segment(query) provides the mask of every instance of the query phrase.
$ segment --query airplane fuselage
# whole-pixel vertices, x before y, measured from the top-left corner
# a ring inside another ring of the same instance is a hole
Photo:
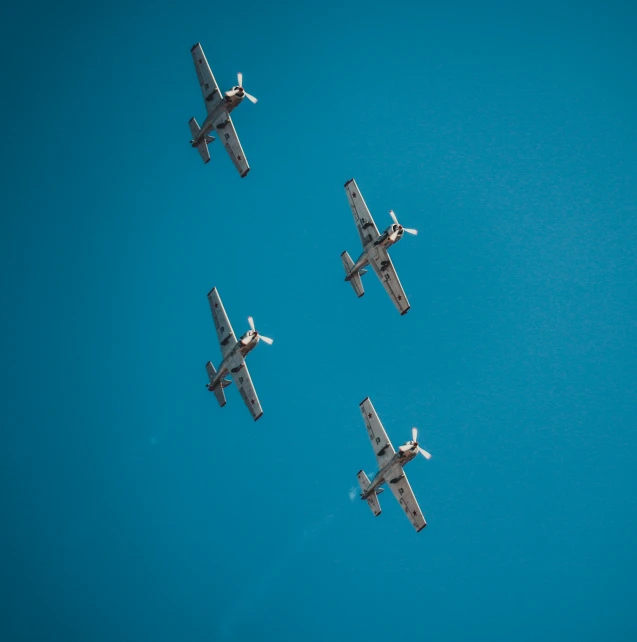
[[[361,499],[365,500],[374,494],[377,488],[384,483],[391,483],[400,479],[403,476],[402,469],[406,464],[417,456],[418,452],[418,445],[411,440],[402,445],[387,464],[377,473],[364,493],[361,494]]]
[[[404,233],[403,227],[397,224],[392,224],[374,241],[368,244],[364,249],[362,253],[354,264],[346,280],[347,280],[369,264],[371,257],[376,254],[381,249],[387,250],[396,243],[403,237]]]
[[[208,384],[208,388],[211,392],[219,383],[231,370],[229,365],[232,361],[235,355],[239,352],[244,359],[249,352],[255,348],[259,340],[256,332],[249,330],[236,342],[223,360],[213,381]]]
[[[191,142],[194,147],[208,134],[214,129],[223,130],[223,115],[228,115],[240,104],[245,96],[244,90],[239,87],[235,87],[227,92],[214,110],[207,116],[202,125],[199,133],[196,138]],[[222,124],[218,124],[220,120]],[[217,122],[217,127],[214,126]]]

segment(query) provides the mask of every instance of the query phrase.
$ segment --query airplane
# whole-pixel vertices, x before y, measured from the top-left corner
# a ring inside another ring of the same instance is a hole
[[[410,306],[387,250],[401,239],[405,232],[414,235],[418,234],[417,230],[403,227],[399,223],[392,209],[389,213],[394,222],[381,235],[378,230],[354,179],[350,179],[344,185],[363,247],[363,252],[355,263],[346,251],[341,254],[341,259],[346,273],[345,281],[349,281],[359,298],[364,295],[364,291],[361,278],[368,271],[363,269],[370,264],[401,315],[406,314]]]
[[[255,421],[261,417],[263,412],[245,361],[247,354],[261,341],[271,345],[273,340],[258,333],[255,329],[253,318],[248,316],[248,321],[250,328],[241,338],[237,340],[217,290],[213,288],[207,295],[223,357],[221,364],[217,372],[210,361],[206,365],[209,381],[206,388],[214,393],[221,407],[226,405],[224,389],[233,382],[225,377],[230,374]]]
[[[412,428],[412,439],[399,447],[398,452],[395,451],[368,396],[360,405],[361,412],[378,462],[379,470],[371,482],[363,470],[359,471],[357,476],[361,490],[361,499],[366,500],[375,517],[381,514],[379,501],[377,496],[385,490],[379,487],[386,482],[417,532],[426,527],[426,521],[404,472],[403,467],[420,453],[428,460],[432,455],[420,447],[417,440],[418,432],[416,428]]]
[[[208,163],[210,159],[208,145],[216,139],[209,134],[215,129],[221,138],[226,149],[242,178],[248,174],[250,168],[229,113],[240,104],[244,97],[254,103],[258,102],[255,97],[247,93],[243,87],[243,75],[238,72],[238,84],[224,94],[221,94],[201,46],[199,42],[191,48],[191,52],[206,108],[207,115],[201,128],[194,117],[190,119],[189,125],[192,136],[191,146],[197,149],[204,163]]]

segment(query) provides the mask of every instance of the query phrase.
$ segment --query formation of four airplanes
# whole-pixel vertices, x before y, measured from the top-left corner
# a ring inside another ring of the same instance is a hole
[[[382,484],[387,484],[416,530],[420,531],[427,525],[403,468],[420,453],[428,460],[432,455],[418,446],[417,428],[412,428],[412,439],[394,450],[370,399],[366,398],[359,406],[378,462],[379,471],[370,482],[363,470],[357,474],[362,494],[376,517],[381,513],[378,496],[383,491]],[[366,273],[365,267],[371,266],[402,316],[407,312],[410,306],[387,250],[402,238],[405,232],[416,235],[416,230],[405,228],[399,223],[393,211],[389,211],[393,222],[381,235],[355,182],[352,178],[344,185],[363,248],[360,257],[354,262],[346,251],[341,256],[346,276],[359,298],[365,293],[360,277]],[[210,133],[215,130],[241,176],[245,177],[250,169],[229,113],[246,98],[255,104],[257,100],[243,89],[242,73],[238,73],[238,85],[225,93],[221,93],[209,66],[200,43],[192,47],[191,52],[207,112],[201,128],[194,117],[188,122],[192,135],[191,146],[197,149],[205,164],[210,160],[208,145],[216,139]],[[255,421],[262,417],[263,412],[245,361],[247,355],[261,340],[271,345],[273,340],[256,332],[252,317],[248,318],[250,329],[237,340],[217,290],[214,288],[207,294],[223,358],[217,371],[210,361],[206,365],[209,381],[207,388],[212,391],[222,407],[227,403],[224,390],[233,380]]]

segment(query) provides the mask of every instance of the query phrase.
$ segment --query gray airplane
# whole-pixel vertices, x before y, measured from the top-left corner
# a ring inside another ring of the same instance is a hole
[[[226,406],[224,388],[233,383],[224,377],[230,374],[255,421],[261,417],[263,412],[246,364],[245,358],[250,351],[254,349],[260,340],[271,345],[273,340],[260,334],[256,331],[252,317],[247,317],[250,329],[237,341],[231,325],[216,288],[213,288],[207,295],[223,357],[218,373],[210,361],[206,365],[209,381],[206,387],[214,393],[221,407]]]
[[[403,467],[420,453],[427,459],[431,458],[431,454],[419,447],[417,439],[417,429],[412,427],[412,440],[399,447],[398,452],[395,451],[369,398],[359,404],[378,463],[379,470],[371,482],[362,469],[357,475],[362,492],[361,499],[366,500],[375,517],[381,514],[381,510],[377,496],[385,490],[379,487],[386,482],[417,532],[426,527],[426,521],[404,472]]]
[[[405,232],[414,235],[418,234],[417,230],[406,228],[399,224],[395,214],[391,209],[389,213],[394,223],[380,234],[360,192],[353,178],[344,184],[346,192],[364,250],[355,264],[347,252],[341,253],[341,258],[346,274],[345,280],[350,282],[359,298],[364,295],[364,291],[361,278],[367,271],[363,270],[369,263],[402,316],[411,308],[388,253],[388,249],[402,238]]]
[[[194,116],[189,122],[192,137],[191,146],[197,149],[204,163],[208,163],[210,159],[208,145],[216,139],[209,134],[215,129],[242,178],[246,176],[250,169],[229,113],[240,104],[244,97],[256,104],[257,99],[246,92],[243,87],[243,78],[241,73],[238,74],[238,85],[229,90],[225,94],[221,94],[201,46],[198,42],[192,47],[191,51],[207,112],[207,116],[200,128]]]

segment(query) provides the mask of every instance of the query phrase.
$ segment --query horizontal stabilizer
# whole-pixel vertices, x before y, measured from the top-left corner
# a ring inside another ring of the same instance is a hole
[[[346,277],[349,276],[354,265],[352,260],[347,251],[345,251],[341,254],[341,258],[346,275]]]
[[[376,492],[370,496],[366,498],[366,500],[371,510],[375,516],[381,515],[381,510],[379,502],[377,495],[381,493],[384,489],[376,489]],[[357,474],[359,484],[364,494],[371,484],[365,472],[362,470]]]
[[[367,502],[369,506],[371,511],[373,512],[374,516],[378,516],[382,513],[379,503],[378,499],[376,494],[375,494],[367,498]]]
[[[213,390],[213,391],[218,402],[221,408],[222,407],[226,405],[226,400],[224,391],[222,386],[221,385],[217,385]]]
[[[189,125],[192,136],[191,145],[196,147],[204,163],[207,164],[210,160],[210,154],[208,148],[208,144],[214,140],[214,137],[207,135],[203,136],[199,142],[195,143],[201,131],[201,130],[195,118],[193,118],[189,121]]]
[[[346,273],[346,280],[350,282],[358,297],[362,297],[364,294],[364,290],[360,276],[366,273],[366,270],[359,271],[352,274],[352,269],[355,265],[347,252],[343,252],[341,255],[341,259]]]
[[[221,407],[226,406],[226,401],[225,394],[223,389],[232,382],[228,380],[223,379],[212,389],[218,402]],[[210,361],[206,363],[206,368],[209,378],[210,384],[208,385],[208,389],[211,390],[210,386],[213,382],[217,374],[213,365]]]
[[[194,117],[192,118],[191,118],[188,124],[190,129],[193,140],[196,139],[199,134],[200,130],[200,128],[198,124],[196,119]]]
[[[357,474],[357,476],[361,490],[363,491],[363,493],[366,491],[370,484],[370,482],[366,474],[363,470],[360,470]]]
[[[204,163],[207,164],[210,160],[210,155],[207,143],[203,140],[197,145],[197,149]]]
[[[364,294],[364,290],[359,272],[351,277],[350,282],[358,297],[362,297]]]
[[[209,383],[212,384],[215,378],[217,373],[216,370],[213,365],[210,361],[206,363],[206,369],[209,379]]]

